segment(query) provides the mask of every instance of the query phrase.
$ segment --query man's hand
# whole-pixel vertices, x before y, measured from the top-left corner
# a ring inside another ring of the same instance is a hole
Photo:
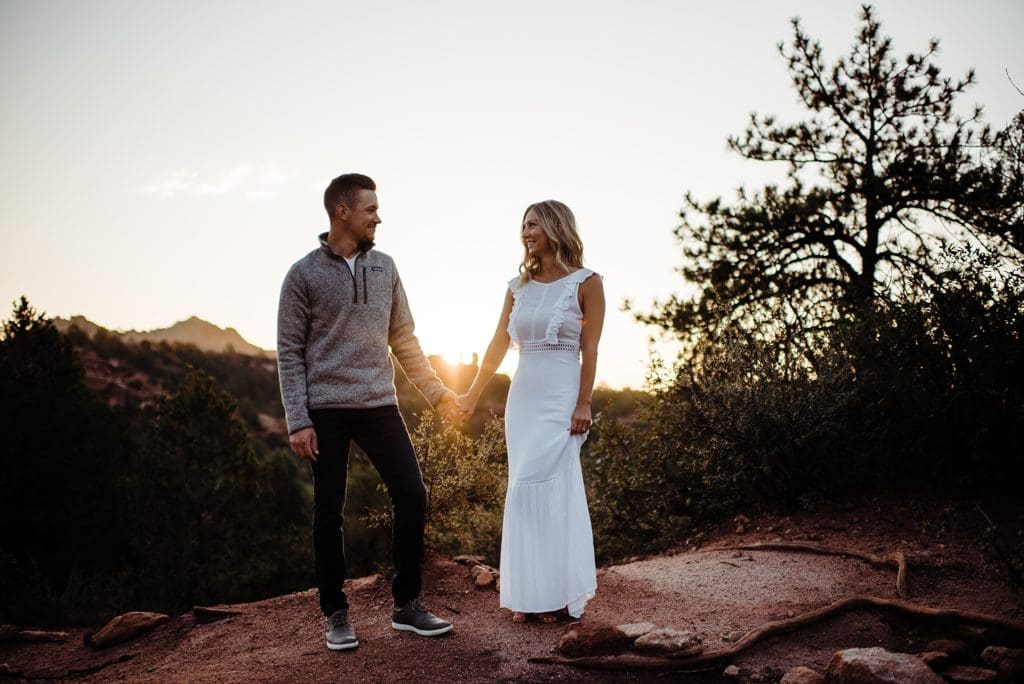
[[[435,409],[441,417],[444,422],[450,424],[456,424],[462,421],[465,416],[457,397],[451,390],[446,390],[435,406]]]
[[[300,430],[290,435],[289,440],[291,449],[296,456],[300,459],[316,462],[318,454],[318,444],[316,434],[313,427],[309,427]]]

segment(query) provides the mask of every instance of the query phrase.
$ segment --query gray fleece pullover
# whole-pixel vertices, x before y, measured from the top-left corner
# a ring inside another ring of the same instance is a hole
[[[411,381],[433,407],[444,393],[445,388],[429,364],[414,334],[414,323],[403,287],[392,257],[373,249],[357,256],[353,273],[343,258],[332,253],[326,242],[327,232],[319,236],[320,246],[293,265],[286,275],[281,291],[278,316],[278,365],[281,391],[289,434],[312,425],[308,410],[329,408],[368,408],[397,404],[394,371],[389,354],[389,347]]]

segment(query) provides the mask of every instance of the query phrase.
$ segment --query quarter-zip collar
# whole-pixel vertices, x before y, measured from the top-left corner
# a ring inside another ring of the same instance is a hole
[[[360,260],[370,250],[358,252],[355,257],[352,268],[350,268],[345,258],[333,252],[330,247],[327,241],[328,232],[324,232],[318,236],[320,242],[321,248],[328,256],[334,260],[343,262],[345,270],[351,275],[353,289],[352,304],[359,304],[359,284],[356,274],[356,270],[361,270],[362,282],[362,304],[368,304],[367,287],[367,277],[365,265],[359,266]]]

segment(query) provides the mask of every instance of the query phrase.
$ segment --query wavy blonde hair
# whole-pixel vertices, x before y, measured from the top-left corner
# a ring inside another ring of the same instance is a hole
[[[553,247],[555,264],[567,270],[571,268],[583,268],[583,245],[578,233],[575,217],[569,207],[557,200],[546,200],[528,206],[524,212],[520,227],[521,231],[527,214],[532,210],[536,213],[542,230]],[[533,278],[541,266],[539,259],[531,255],[524,245],[524,257],[519,269],[521,282],[524,284]]]

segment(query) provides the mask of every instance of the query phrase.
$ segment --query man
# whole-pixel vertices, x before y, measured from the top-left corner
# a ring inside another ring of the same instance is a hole
[[[320,246],[295,263],[287,273],[281,291],[278,321],[278,360],[281,391],[286,414],[291,449],[298,458],[311,461],[314,485],[313,541],[320,606],[327,619],[326,645],[333,650],[353,649],[359,644],[348,618],[348,603],[343,588],[345,565],[342,524],[350,442],[356,442],[375,466],[386,486],[394,508],[393,551],[394,566],[392,627],[430,637],[451,631],[452,625],[428,612],[419,602],[425,511],[425,491],[413,447],[398,408],[389,347],[414,385],[446,420],[459,417],[454,393],[445,388],[430,366],[414,334],[414,324],[403,287],[391,256],[373,250],[376,227],[381,223],[374,181],[361,174],[345,174],[334,179],[324,193],[324,204],[330,220],[330,231],[319,236]]]

